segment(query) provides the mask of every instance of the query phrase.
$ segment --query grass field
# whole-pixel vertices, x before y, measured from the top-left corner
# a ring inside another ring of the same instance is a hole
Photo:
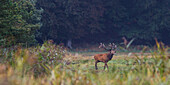
[[[5,50],[5,51],[1,49],[0,78],[0,85],[170,85],[170,61],[168,51],[169,48],[162,48],[160,47],[155,51],[149,53],[145,53],[119,52],[113,57],[111,61],[108,62],[109,69],[103,70],[104,63],[98,63],[99,70],[95,70],[94,63],[93,55],[101,53],[106,53],[101,51],[97,52],[92,51],[92,52],[88,51],[82,52],[73,51],[65,53],[61,59],[57,58],[56,64],[52,62],[56,62],[50,59],[53,58],[54,54],[58,56],[54,51],[58,53],[57,49],[53,48],[53,45],[45,45],[45,47],[25,48],[19,48],[13,52]],[[50,56],[47,59],[46,56]],[[46,58],[46,61],[42,60]],[[5,58],[10,56],[10,58]],[[50,46],[50,49],[47,47]],[[39,51],[36,49],[40,49]]]

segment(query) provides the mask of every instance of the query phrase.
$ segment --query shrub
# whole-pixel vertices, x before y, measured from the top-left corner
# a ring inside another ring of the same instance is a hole
[[[33,71],[35,76],[37,76],[46,73],[46,74],[50,73],[51,70],[50,69],[59,64],[62,64],[63,56],[66,51],[60,48],[63,48],[61,47],[49,42],[50,41],[46,41],[42,46],[39,46],[27,48],[22,48],[21,46],[17,46],[9,48],[5,48],[0,50],[1,54],[0,56],[3,57],[5,57],[5,61],[3,63],[9,64],[10,65],[15,68],[23,68],[18,70],[22,70],[22,72],[27,73],[30,71]]]

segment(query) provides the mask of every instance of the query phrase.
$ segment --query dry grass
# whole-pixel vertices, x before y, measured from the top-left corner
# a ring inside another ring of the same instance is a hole
[[[98,63],[99,70],[95,70],[93,56],[95,54],[102,53],[104,52],[86,52],[82,53],[78,52],[64,53],[66,54],[61,56],[63,56],[60,60],[56,60],[56,64],[52,65],[49,62],[52,60],[44,61],[42,62],[43,58],[51,58],[50,55],[52,56],[58,57],[58,55],[56,56],[56,52],[58,53],[55,49],[53,45],[48,45],[44,47],[39,47],[26,49],[24,48],[16,50],[12,53],[12,57],[7,61],[5,62],[1,61],[0,67],[0,85],[169,85],[170,83],[170,60],[167,53],[168,53],[166,48],[161,49],[159,45],[158,48],[155,52],[147,53],[117,53],[109,63],[108,62],[109,69],[103,70],[103,63]],[[9,54],[11,53],[6,52],[5,54]],[[39,52],[37,50],[40,48]],[[1,58],[1,60],[6,60],[4,59],[3,59]],[[11,60],[10,59],[15,59],[13,60],[9,61]],[[37,73],[37,72],[41,72],[42,73]],[[33,69],[29,68],[34,68],[34,71]],[[5,57],[10,56],[8,55]],[[33,61],[36,60],[37,62]]]

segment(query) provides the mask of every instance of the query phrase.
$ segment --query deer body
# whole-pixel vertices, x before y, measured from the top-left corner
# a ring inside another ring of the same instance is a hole
[[[99,62],[105,62],[103,63],[110,61],[112,58],[114,54],[108,53],[104,53],[106,54],[98,54],[94,56],[94,59],[98,61]]]
[[[97,64],[98,62],[102,62],[105,63],[104,68],[104,70],[106,66],[108,70],[108,67],[107,62],[111,60],[113,56],[116,52],[117,51],[113,50],[116,48],[116,45],[113,44],[112,46],[111,44],[111,49],[106,49],[104,44],[100,43],[102,44],[98,47],[101,48],[103,48],[108,51],[110,52],[108,53],[101,54],[97,54],[94,56],[95,62],[95,68],[97,71],[98,67],[97,69]],[[114,49],[113,49],[113,45],[114,45]]]

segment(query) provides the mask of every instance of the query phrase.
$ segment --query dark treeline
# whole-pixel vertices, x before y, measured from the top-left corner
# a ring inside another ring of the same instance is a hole
[[[145,0],[38,0],[37,5],[37,7],[44,9],[44,13],[42,15],[42,21],[43,25],[40,30],[42,34],[41,39],[42,41],[46,39],[52,39],[55,41],[62,41],[64,42],[69,39],[73,39],[73,40],[78,42],[79,43],[84,41],[87,42],[110,42],[115,41],[115,42],[123,40],[120,38],[124,36],[128,39],[136,38],[135,42],[140,44],[144,44],[155,43],[154,38],[157,38],[161,40],[166,43],[169,43],[170,36],[169,31],[170,33],[170,1],[168,0],[149,0],[151,1]]]
[[[2,11],[0,15],[1,20],[0,24],[1,30],[0,31],[1,33],[0,38],[3,43],[8,41],[8,39],[14,38],[15,43],[25,43],[29,44],[33,43],[33,40],[38,42],[41,43],[45,40],[51,39],[58,43],[62,42],[66,43],[67,40],[71,39],[75,43],[80,43],[84,42],[87,43],[110,42],[122,42],[122,37],[126,37],[129,40],[135,38],[134,44],[155,44],[154,37],[162,41],[166,44],[170,44],[170,0],[0,0],[1,4],[0,6]],[[18,12],[9,12],[15,14],[9,16],[6,10],[10,10],[14,9],[15,7]],[[21,24],[14,24],[20,20],[21,18],[24,21],[19,23]],[[7,7],[4,6],[11,5],[11,8]],[[14,16],[15,21],[11,21]],[[15,3],[21,3],[19,4],[13,4]],[[23,30],[24,32],[19,33]],[[2,21],[7,20],[9,21]],[[18,28],[21,27],[22,29]],[[10,31],[6,30],[9,29]],[[22,5],[24,6],[19,6]],[[19,36],[14,36],[17,35]]]

